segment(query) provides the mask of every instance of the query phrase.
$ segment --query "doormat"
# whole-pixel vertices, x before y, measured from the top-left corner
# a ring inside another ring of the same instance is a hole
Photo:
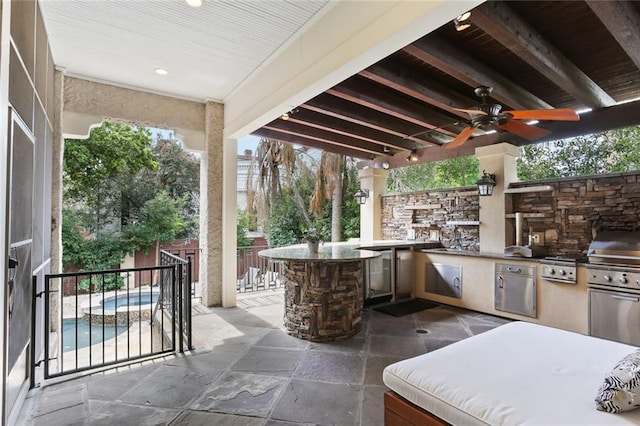
[[[376,311],[397,317],[399,317],[415,313],[424,310],[434,308],[440,306],[439,304],[433,302],[415,299],[410,300],[401,302],[385,306],[374,308]]]

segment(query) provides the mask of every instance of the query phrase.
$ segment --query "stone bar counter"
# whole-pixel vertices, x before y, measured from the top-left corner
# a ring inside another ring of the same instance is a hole
[[[296,245],[259,251],[259,256],[273,260],[282,260],[284,265],[285,299],[285,313],[284,324],[290,335],[314,342],[326,342],[346,339],[358,333],[362,325],[363,295],[363,272],[364,260],[380,256],[379,252],[356,249],[357,245],[346,245],[342,243],[326,243],[321,245],[317,253],[310,253],[305,245]]]

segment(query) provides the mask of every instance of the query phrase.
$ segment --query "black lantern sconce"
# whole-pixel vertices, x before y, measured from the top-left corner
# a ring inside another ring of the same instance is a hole
[[[490,174],[483,170],[483,176],[476,182],[480,196],[490,196],[493,194],[493,190],[496,185],[496,178],[495,174]]]
[[[360,188],[355,192],[354,196],[360,205],[364,205],[369,196],[369,190]]]

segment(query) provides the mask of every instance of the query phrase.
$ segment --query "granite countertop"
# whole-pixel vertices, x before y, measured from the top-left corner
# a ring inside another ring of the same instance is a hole
[[[258,256],[278,260],[296,260],[314,262],[330,262],[351,261],[364,260],[377,257],[381,254],[375,251],[359,249],[360,245],[355,243],[348,244],[342,243],[322,243],[319,248],[318,253],[309,253],[308,249],[306,244],[302,244],[263,250],[258,252]]]
[[[375,250],[395,248],[410,248],[421,249],[442,247],[442,242],[435,240],[376,240],[369,242],[361,242],[357,243],[359,248],[366,249]]]
[[[441,248],[437,248],[435,249],[422,249],[419,251],[430,254],[441,254],[459,256],[475,257],[500,259],[505,260],[538,262],[544,258],[542,257],[532,257],[510,256],[501,253],[481,252],[468,250],[464,250]]]

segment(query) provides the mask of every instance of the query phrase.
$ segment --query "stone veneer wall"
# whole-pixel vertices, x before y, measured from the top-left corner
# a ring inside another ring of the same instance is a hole
[[[383,239],[406,239],[408,229],[415,229],[417,239],[429,239],[438,236],[446,247],[455,246],[457,236],[463,249],[479,251],[479,226],[454,224],[454,222],[479,221],[479,197],[476,186],[446,189],[442,189],[386,195],[381,198],[382,206],[382,229]],[[429,205],[435,208],[415,209],[407,208],[416,205]]]
[[[524,212],[525,242],[530,226],[534,232],[544,232],[549,254],[565,254],[578,255],[585,254],[594,235],[600,230],[612,230],[633,231],[640,230],[640,171],[625,173],[576,177],[512,184],[511,188],[531,186],[549,185],[554,189],[550,191],[510,194],[505,195],[512,198],[512,212]]]
[[[528,241],[529,230],[544,233],[548,255],[584,255],[595,234],[600,230],[616,230],[633,231],[640,230],[640,171],[625,173],[574,177],[513,183],[509,188],[518,188],[549,185],[553,190],[506,194],[508,210],[505,218],[515,226],[512,213],[524,212],[524,242]],[[462,248],[469,250],[479,250],[479,226],[468,226],[450,225],[451,221],[479,220],[479,197],[474,187],[459,188],[386,195],[382,197],[383,220],[382,229],[384,239],[405,239],[412,223],[430,222],[431,227],[416,227],[416,238],[430,238],[430,231],[439,231],[443,244],[448,247],[454,245],[454,227],[460,237]],[[424,205],[442,205],[435,209],[413,210],[406,207],[417,204]],[[505,242],[509,245],[515,242]]]

